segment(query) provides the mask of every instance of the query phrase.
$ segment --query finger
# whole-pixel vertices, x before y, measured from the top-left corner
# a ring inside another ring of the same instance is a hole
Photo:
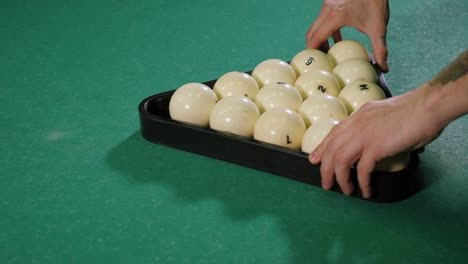
[[[321,164],[320,171],[322,179],[322,187],[328,190],[332,188],[335,182],[335,159],[337,152],[336,150],[342,149],[339,147],[343,145],[343,137],[340,137],[339,129],[336,128],[340,125],[335,126],[316,149],[315,151],[321,158]]]
[[[335,156],[335,174],[336,180],[344,194],[349,195],[353,193],[355,187],[351,179],[350,174],[351,168],[360,157],[362,148],[359,142],[355,140],[349,140],[349,137],[342,142],[341,143],[340,148],[336,148],[339,150]],[[345,137],[341,136],[341,140]],[[352,135],[351,133],[347,135]]]
[[[334,153],[331,151],[327,151],[323,153],[320,169],[322,188],[328,190],[332,188],[334,184]]]
[[[341,148],[339,148],[340,150],[335,156],[335,174],[336,180],[340,187],[343,193],[347,195],[351,195],[354,190],[354,185],[350,177],[350,173],[351,167],[359,158],[360,153],[360,145],[355,141],[351,141],[347,140],[348,143]]]
[[[335,44],[336,43],[340,41],[342,41],[342,35],[340,29],[339,29],[332,34],[332,36]]]
[[[361,157],[358,163],[357,168],[358,179],[360,190],[361,188],[362,196],[368,200],[371,196],[371,174],[375,166],[375,160],[368,154],[364,153]]]
[[[313,22],[306,33],[306,37],[305,35],[306,40],[306,44],[307,44],[312,35],[312,34],[318,26],[319,21],[317,20]]]
[[[322,158],[322,157],[326,151],[330,151],[331,150],[327,150],[329,142],[333,141],[337,138],[339,138],[341,133],[342,132],[339,132],[344,130],[339,128],[343,128],[346,129],[345,126],[345,122],[342,122],[332,128],[330,132],[328,134],[322,141],[315,149],[315,150],[310,153],[309,157],[309,161],[314,164],[317,164],[321,162]]]
[[[323,41],[324,42],[315,41],[311,41],[313,35],[311,32],[310,36],[312,37],[306,39],[306,47],[309,49],[319,49],[325,52],[327,52],[330,46],[328,40],[328,38]]]
[[[319,164],[321,161],[321,156],[318,151],[314,150],[314,151],[310,153],[309,157],[308,157],[310,162],[313,164]]]
[[[320,50],[325,51],[323,52],[328,52],[328,51],[330,47],[328,39],[327,40],[323,42],[320,46]]]
[[[325,152],[326,151],[328,142],[334,138],[336,136],[334,136],[336,128],[334,127],[330,132],[314,150],[314,151],[311,152],[309,156],[309,161],[313,164],[317,164],[321,162],[322,161],[322,157]]]
[[[335,163],[335,166],[336,180],[342,191],[345,195],[350,195],[352,194],[354,190],[354,186],[350,178],[350,167],[346,165],[342,164]]]
[[[388,50],[386,44],[386,39],[385,34],[383,35],[379,35],[381,36],[375,35],[371,36],[371,43],[374,56],[374,58],[379,66],[383,72],[387,72],[389,71],[389,67],[387,61]]]
[[[330,8],[326,5],[322,5],[319,13],[317,17],[314,22],[310,26],[306,35],[306,39],[309,39],[311,35],[311,34],[322,22],[327,20],[326,18],[328,17],[330,12]]]
[[[308,43],[309,41],[312,37],[313,32],[321,25],[324,20],[325,22],[327,15],[328,17],[329,10],[322,6],[321,10],[318,16],[315,20],[311,25],[308,30],[306,34],[306,46],[308,46]]]
[[[328,38],[333,35],[333,33],[339,29],[340,28],[339,24],[335,23],[331,21],[327,21],[323,23],[322,23],[315,28],[309,35],[307,42],[307,47],[312,49],[313,48],[317,48],[321,47],[322,44],[326,42],[327,42],[328,45]]]

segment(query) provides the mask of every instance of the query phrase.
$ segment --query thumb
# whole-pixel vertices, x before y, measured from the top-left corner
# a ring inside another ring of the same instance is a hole
[[[382,35],[379,36],[375,35],[371,37],[371,42],[374,58],[379,66],[383,72],[387,72],[389,71],[389,67],[387,61],[388,50],[386,44],[386,38],[385,33],[382,37]]]
[[[309,161],[313,164],[318,164],[321,162],[323,153],[324,151],[325,145],[323,141],[322,143],[317,146],[314,151],[311,152],[309,156]]]
[[[320,47],[325,43],[328,44],[328,40],[335,32],[339,31],[340,27],[339,23],[335,21],[330,21],[325,23],[321,23],[307,34],[307,48],[312,49],[316,49]]]
[[[309,161],[313,164],[315,164],[315,165],[320,163],[321,161],[321,157],[319,153],[318,155],[318,152],[314,150],[314,151],[310,153],[309,157]]]

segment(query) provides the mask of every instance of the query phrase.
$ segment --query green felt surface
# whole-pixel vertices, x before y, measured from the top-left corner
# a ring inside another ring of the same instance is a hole
[[[211,80],[230,70],[250,70],[260,61],[270,58],[289,59],[304,47],[304,33],[318,12],[321,1],[278,0],[224,1],[209,0],[191,1],[68,1],[17,1],[5,0],[0,3],[0,251],[0,263],[462,263],[468,259],[468,168],[467,115],[452,123],[436,141],[429,145],[421,156],[421,171],[429,185],[406,201],[389,204],[377,204],[351,198],[259,171],[149,143],[140,137],[137,105],[146,96],[174,89],[187,82]],[[466,0],[417,1],[392,0],[388,35],[390,72],[385,76],[394,94],[405,93],[428,79],[465,49],[468,42]],[[344,29],[344,37],[361,41],[369,47],[369,40],[356,30]]]

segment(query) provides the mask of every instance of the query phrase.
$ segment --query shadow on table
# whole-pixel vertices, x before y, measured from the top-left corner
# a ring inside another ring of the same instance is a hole
[[[393,244],[399,241],[405,241],[412,233],[405,231],[441,226],[440,220],[445,225],[452,220],[468,216],[467,212],[454,212],[440,204],[434,207],[430,197],[418,194],[405,201],[389,204],[378,204],[323,191],[316,187],[303,184],[291,184],[291,181],[280,177],[273,181],[264,179],[274,176],[221,161],[214,166],[212,159],[150,143],[144,140],[138,131],[111,150],[107,160],[112,168],[129,177],[130,181],[142,184],[153,182],[173,188],[177,199],[190,203],[205,199],[214,199],[223,204],[228,215],[234,219],[249,219],[266,215],[270,215],[277,219],[282,231],[290,241],[290,249],[294,263],[305,263],[311,260],[315,260],[321,263],[333,263],[351,259],[358,262],[372,262],[380,259],[377,252],[383,252],[385,245],[404,250],[405,246]],[[437,179],[426,180],[426,187]],[[431,171],[432,175],[437,175],[438,171]],[[402,254],[410,254],[411,248]],[[385,254],[392,253],[390,248]],[[434,170],[435,166],[428,169]]]

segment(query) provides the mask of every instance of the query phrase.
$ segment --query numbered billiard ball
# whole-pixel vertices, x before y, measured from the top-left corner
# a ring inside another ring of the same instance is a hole
[[[354,112],[367,102],[372,101],[385,99],[386,98],[385,94],[381,88],[376,84],[371,82],[363,81],[357,81],[344,87],[338,96],[347,108],[349,113],[353,113]]]
[[[318,145],[322,142],[332,129],[336,125],[340,122],[336,120],[328,119],[329,120],[324,120],[315,123],[310,126],[306,131],[303,137],[301,148],[302,151],[309,154],[315,150]]]
[[[300,149],[303,136],[306,129],[305,123],[300,115],[291,109],[279,107],[271,109],[261,114],[256,123],[254,129],[254,139],[276,145],[292,149]]]
[[[307,49],[302,51],[295,55],[291,61],[291,65],[294,69],[296,73],[296,76],[299,76],[305,72],[310,69],[318,69],[327,71],[332,72],[334,65],[328,55],[322,51],[317,49]]]
[[[282,82],[290,84],[294,84],[296,79],[296,75],[294,70],[291,65],[284,61],[279,59],[269,59],[260,63],[256,66],[252,72],[252,76],[256,79],[261,89],[265,85],[271,83]]]
[[[308,128],[312,124],[325,120],[331,120],[329,119],[340,121],[344,119],[348,116],[348,112],[344,104],[337,97],[325,94],[315,94],[307,98],[301,106],[299,110],[299,113],[303,118]]]
[[[366,61],[370,61],[369,54],[367,50],[363,45],[356,41],[350,40],[344,40],[336,43],[328,50],[328,55],[335,64],[336,65],[344,61],[349,59],[358,58]]]
[[[410,152],[403,152],[398,154],[391,157],[386,158],[376,163],[375,171],[379,171],[392,172],[400,171],[406,168],[408,165],[410,161]]]
[[[206,85],[199,83],[189,83],[184,85],[183,85],[176,90],[171,97],[169,105],[169,112],[171,119],[190,124],[201,126],[208,126],[210,114],[218,99],[214,91]]]
[[[236,95],[241,96],[246,96],[254,101],[254,99],[259,90],[258,82],[250,75],[243,72],[233,71],[224,74],[216,81],[214,85],[213,90],[217,95],[220,99],[227,96],[232,96]]]
[[[303,101],[302,97],[298,89],[288,83],[279,83],[270,83],[264,86],[258,93],[255,99],[255,102],[258,106],[261,112],[264,112],[270,109],[277,107],[287,107],[295,111],[298,110]]]
[[[255,124],[256,121],[260,115],[260,113],[255,103],[245,96],[226,96],[218,101],[212,110],[209,121],[210,127],[214,130],[244,137],[252,137]]]
[[[342,87],[359,80],[362,80],[372,82],[377,82],[377,75],[375,70],[373,66],[368,62],[361,59],[349,59],[340,63],[334,68],[333,73],[336,76]]]
[[[341,90],[341,86],[334,74],[330,72],[324,70],[314,69],[310,69],[298,77],[294,85],[301,93],[304,99],[314,94],[318,94],[322,93],[337,96]]]

